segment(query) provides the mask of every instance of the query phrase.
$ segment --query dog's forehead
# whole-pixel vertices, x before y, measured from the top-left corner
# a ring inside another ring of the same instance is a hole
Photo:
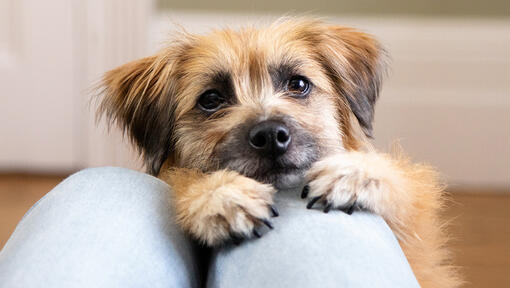
[[[314,36],[319,28],[301,23],[285,23],[285,25],[275,25],[260,29],[253,28],[237,30],[217,30],[205,35],[195,35],[181,57],[181,61],[178,66],[183,76],[179,78],[179,85],[184,93],[179,93],[178,98],[186,98],[186,101],[178,101],[182,112],[192,110],[192,105],[203,92],[214,87],[210,85],[217,79],[229,79],[231,85],[238,102],[245,103],[259,102],[262,98],[272,97],[274,93],[274,79],[280,74],[303,74],[315,82],[319,83],[322,71],[320,65],[315,59],[316,44]]]
[[[257,69],[272,66],[276,66],[284,62],[288,62],[291,60],[305,58],[310,51],[310,34],[302,30],[306,28],[295,25],[277,25],[258,29],[254,28],[235,30],[228,29],[220,30],[216,30],[208,34],[196,37],[190,47],[186,52],[186,58],[197,66],[206,66],[209,70],[230,72],[238,74],[254,72],[258,72]]]

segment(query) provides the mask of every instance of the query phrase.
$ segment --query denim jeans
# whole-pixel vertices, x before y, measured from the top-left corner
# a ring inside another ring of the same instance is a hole
[[[273,220],[274,229],[265,233],[262,238],[245,241],[238,246],[226,245],[211,252],[210,262],[203,262],[202,252],[175,223],[172,206],[169,200],[170,187],[158,179],[142,173],[122,168],[105,167],[86,169],[67,178],[44,197],[28,211],[0,253],[0,287],[232,287],[419,287],[408,263],[393,233],[380,217],[369,213],[356,211],[350,216],[338,211],[325,214],[318,210],[307,210],[305,201],[299,198],[299,191],[281,191],[276,194],[275,201],[281,215]],[[207,277],[202,277],[201,265],[207,265]]]

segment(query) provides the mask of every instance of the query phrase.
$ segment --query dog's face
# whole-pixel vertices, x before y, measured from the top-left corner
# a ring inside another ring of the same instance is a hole
[[[371,134],[374,104],[378,94],[382,69],[382,51],[378,43],[369,36],[349,28],[334,26],[311,20],[286,20],[262,29],[247,29],[239,31],[222,30],[203,36],[185,34],[156,55],[129,63],[107,73],[104,79],[104,99],[100,109],[113,121],[118,121],[142,152],[150,173],[157,174],[165,161],[171,166],[194,168],[206,171],[229,169],[260,181],[282,187],[295,185],[314,161],[334,150],[357,149],[365,137]]]

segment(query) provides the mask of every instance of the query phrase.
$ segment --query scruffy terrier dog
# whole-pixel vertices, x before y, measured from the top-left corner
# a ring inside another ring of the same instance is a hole
[[[402,157],[380,154],[369,148],[374,108],[381,84],[381,77],[385,69],[385,54],[379,43],[369,35],[350,28],[330,25],[320,21],[303,19],[285,19],[261,29],[225,30],[214,31],[207,35],[192,35],[184,33],[155,55],[126,64],[107,73],[103,79],[104,97],[99,111],[111,121],[119,123],[139,149],[150,174],[157,175],[173,187],[178,221],[182,228],[195,238],[210,246],[219,245],[233,236],[253,237],[259,224],[271,226],[269,220],[276,212],[272,205],[272,198],[277,189],[301,185],[306,181],[302,196],[311,198],[307,208],[323,203],[324,212],[337,208],[351,214],[354,207],[361,207],[382,216],[395,233],[421,285],[425,287],[456,287],[460,283],[453,268],[447,264],[448,255],[438,211],[442,204],[443,192],[436,179],[436,173],[430,167],[410,163]]]

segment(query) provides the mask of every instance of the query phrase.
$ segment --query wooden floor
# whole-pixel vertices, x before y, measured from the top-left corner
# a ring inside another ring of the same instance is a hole
[[[8,238],[15,228],[18,222],[29,208],[64,178],[64,176],[12,175],[4,175],[0,174],[0,247],[3,247]]]
[[[452,240],[451,245],[454,251],[457,265],[461,266],[465,277],[468,282],[464,287],[510,287],[510,193],[492,193],[485,191],[475,193],[461,192],[452,193],[452,202],[445,213],[445,217],[452,220],[451,228]],[[55,176],[0,175],[0,246],[2,248],[18,222],[27,210],[39,199],[64,178]]]

